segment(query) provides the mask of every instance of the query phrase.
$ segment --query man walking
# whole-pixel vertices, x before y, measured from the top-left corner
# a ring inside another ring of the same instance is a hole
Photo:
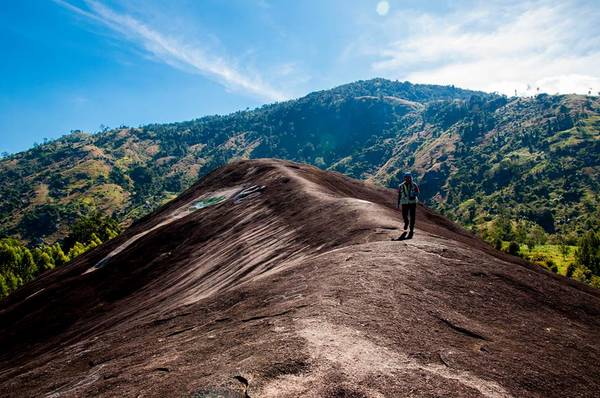
[[[404,230],[407,230],[410,224],[410,235],[412,235],[414,231],[416,212],[416,206],[418,199],[419,189],[416,183],[412,182],[412,177],[410,173],[405,173],[403,180],[398,189],[398,199],[397,206],[399,209],[401,204],[402,208],[402,214],[404,222]]]

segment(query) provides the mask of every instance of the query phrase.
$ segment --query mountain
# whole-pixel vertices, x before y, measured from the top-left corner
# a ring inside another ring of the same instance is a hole
[[[93,135],[77,132],[0,160],[0,233],[32,243],[43,241],[53,243],[67,235],[69,225],[82,215],[96,210],[113,215],[126,225],[171,199],[214,168],[236,159],[274,157],[304,162],[387,186],[395,186],[403,170],[412,170],[417,176],[427,203],[463,225],[481,230],[489,227],[489,222],[501,215],[509,219],[527,221],[527,228],[541,227],[547,233],[559,233],[574,242],[584,231],[599,229],[600,155],[600,98],[572,95],[539,95],[533,98],[513,98],[445,86],[421,85],[374,79],[313,93],[299,99],[223,116],[212,116],[186,122],[107,130]]]
[[[5,397],[154,396],[229,397],[396,397],[404,396],[503,397],[596,397],[600,384],[600,291],[548,272],[496,250],[443,217],[419,205],[415,238],[395,242],[403,225],[391,190],[305,165],[279,160],[236,161],[211,173],[169,203],[134,223],[124,234],[27,284],[0,304],[0,395]]]

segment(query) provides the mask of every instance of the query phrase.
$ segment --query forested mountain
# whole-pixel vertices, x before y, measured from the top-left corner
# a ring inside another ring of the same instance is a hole
[[[492,220],[502,220],[496,226],[502,236],[502,225],[508,225],[513,232],[534,239],[538,234],[557,233],[573,242],[586,231],[598,230],[600,181],[600,101],[598,97],[571,95],[540,95],[530,98],[514,98],[446,86],[422,85],[376,79],[348,84],[329,90],[312,93],[302,98],[223,116],[211,116],[185,122],[110,129],[94,134],[75,132],[57,140],[38,145],[27,151],[5,157],[0,163],[0,233],[33,244],[43,241],[52,243],[66,236],[71,223],[83,215],[98,212],[111,215],[125,224],[172,198],[203,175],[232,159],[274,157],[308,163],[387,186],[396,185],[402,172],[409,170],[415,174],[428,204],[484,236],[494,233]],[[513,239],[509,235],[495,238],[507,241]]]

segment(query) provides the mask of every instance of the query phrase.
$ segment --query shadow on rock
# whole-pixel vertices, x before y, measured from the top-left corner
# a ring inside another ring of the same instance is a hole
[[[414,234],[411,230],[411,232],[406,232],[406,231],[404,232],[397,238],[391,240],[396,241],[401,241],[405,240],[412,239]]]

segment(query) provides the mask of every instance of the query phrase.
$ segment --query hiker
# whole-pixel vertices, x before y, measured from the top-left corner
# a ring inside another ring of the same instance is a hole
[[[401,204],[402,208],[402,214],[404,222],[404,230],[407,230],[410,224],[410,234],[413,234],[415,223],[417,198],[419,191],[417,184],[412,181],[412,177],[410,173],[405,173],[404,175],[403,182],[399,185],[398,192],[398,199],[397,206],[399,209]]]

